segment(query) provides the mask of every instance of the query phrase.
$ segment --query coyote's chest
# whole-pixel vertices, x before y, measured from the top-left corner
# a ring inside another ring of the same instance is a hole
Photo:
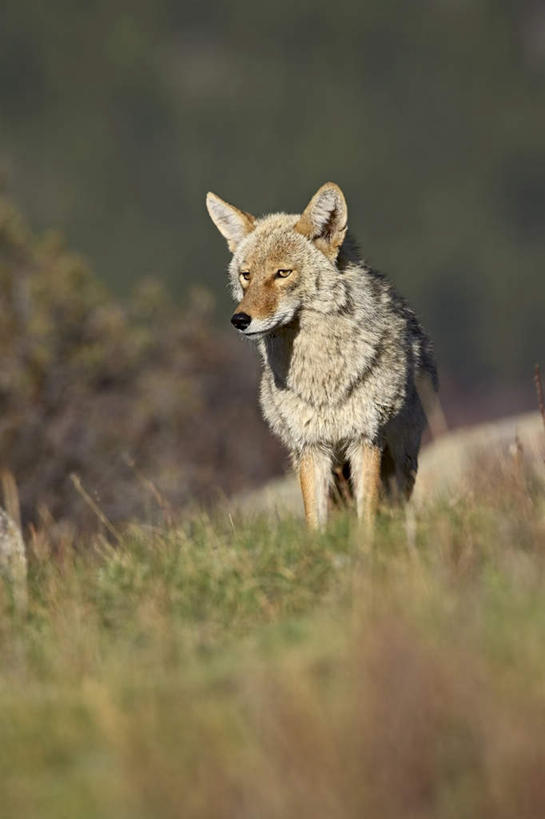
[[[261,392],[261,403],[266,418],[273,429],[292,450],[311,445],[336,445],[363,435],[375,436],[381,421],[373,380],[373,368],[378,348],[360,333],[321,332],[307,335],[301,333],[292,339],[282,339],[270,341],[264,355],[264,369]]]

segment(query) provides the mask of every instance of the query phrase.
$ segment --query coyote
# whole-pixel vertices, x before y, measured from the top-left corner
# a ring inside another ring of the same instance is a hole
[[[437,391],[437,374],[430,342],[411,309],[385,278],[362,262],[347,230],[347,205],[341,189],[331,181],[320,187],[301,215],[278,213],[256,218],[208,192],[207,210],[233,255],[228,269],[232,291],[238,305],[230,321],[241,334],[257,342],[263,362],[260,402],[266,421],[288,448],[299,475],[307,523],[312,528],[322,528],[327,521],[329,495],[335,474],[349,476],[359,518],[372,528],[381,488],[386,496],[409,500],[415,480],[421,436],[426,425],[427,399]]]

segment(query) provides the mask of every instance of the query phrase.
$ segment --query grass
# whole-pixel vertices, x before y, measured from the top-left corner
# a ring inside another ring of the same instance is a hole
[[[115,548],[100,540],[76,552],[56,553],[36,548],[31,564],[28,612],[23,616],[13,609],[8,588],[2,590],[0,628],[0,785],[2,817],[107,817],[142,819],[154,817],[325,817],[534,817],[545,815],[545,495],[538,481],[509,464],[484,465],[473,492],[432,504],[411,519],[398,512],[380,518],[374,548],[365,550],[351,518],[340,514],[322,536],[308,534],[297,520],[243,522],[195,515],[173,527],[130,527]]]

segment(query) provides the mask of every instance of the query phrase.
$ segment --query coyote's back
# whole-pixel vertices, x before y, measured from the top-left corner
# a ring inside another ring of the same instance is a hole
[[[347,233],[347,211],[344,196],[337,186],[329,182],[317,191],[302,215],[276,214],[257,219],[209,193],[207,199],[208,211],[234,253],[229,268],[232,290],[238,305],[231,320],[238,331],[257,342],[263,362],[260,405],[273,431],[285,442],[299,471],[308,524],[316,526],[325,523],[332,476],[348,475],[359,515],[372,522],[381,484],[385,494],[408,499],[413,488],[422,433],[426,425],[425,396],[432,396],[437,388],[437,374],[430,342],[413,312],[383,275],[369,268],[360,259]]]

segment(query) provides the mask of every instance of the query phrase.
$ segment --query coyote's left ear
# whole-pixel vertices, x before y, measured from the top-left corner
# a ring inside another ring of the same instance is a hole
[[[347,207],[345,198],[340,188],[334,182],[328,182],[323,185],[312,198],[302,214],[295,227],[296,231],[312,240],[315,244],[331,261],[335,261],[346,235],[347,227]]]
[[[214,193],[208,192],[206,199],[206,203],[209,215],[220,232],[225,238],[232,253],[234,253],[238,245],[243,238],[255,228],[255,219],[252,215],[245,212],[226,202]]]

